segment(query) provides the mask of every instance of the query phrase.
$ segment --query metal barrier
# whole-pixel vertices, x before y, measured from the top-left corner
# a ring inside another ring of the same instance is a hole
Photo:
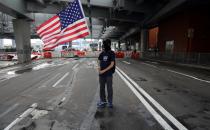
[[[196,64],[205,65],[210,65],[210,53],[187,53],[179,52],[171,54],[170,53],[162,52],[144,52],[143,55],[146,58],[155,59],[157,60],[170,61],[178,63]]]
[[[101,51],[65,51],[61,52],[61,57],[67,57],[65,58],[72,57],[78,57],[93,58],[97,58],[99,56],[100,52]]]
[[[12,60],[13,57],[17,56],[17,53],[15,52],[2,52],[4,51],[0,52],[0,62],[1,60],[4,61]]]

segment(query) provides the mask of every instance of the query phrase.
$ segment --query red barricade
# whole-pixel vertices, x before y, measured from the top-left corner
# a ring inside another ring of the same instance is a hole
[[[124,58],[125,55],[124,52],[118,51],[120,52],[116,52],[116,54],[115,52],[116,58]]]
[[[52,53],[50,52],[44,52],[44,58],[52,58]]]
[[[131,57],[133,59],[139,59],[140,57],[140,53],[138,52],[132,52]]]
[[[85,56],[85,52],[83,51],[76,51],[76,55],[80,57],[84,57]]]

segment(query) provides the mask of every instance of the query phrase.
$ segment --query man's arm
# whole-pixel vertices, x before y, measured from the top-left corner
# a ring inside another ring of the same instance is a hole
[[[99,73],[102,74],[106,72],[111,69],[114,65],[114,61],[111,61],[111,64],[106,68],[102,70],[99,70]]]
[[[100,65],[100,60],[97,60],[98,66],[98,72],[102,71],[101,70]]]

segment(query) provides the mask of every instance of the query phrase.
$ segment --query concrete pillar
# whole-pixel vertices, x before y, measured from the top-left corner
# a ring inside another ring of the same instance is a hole
[[[142,29],[141,32],[140,36],[141,35],[140,41],[141,45],[140,43],[141,47],[140,45],[141,58],[145,57],[144,56],[144,52],[146,51],[147,45],[147,44],[148,30],[146,29]]]
[[[72,48],[72,42],[71,40],[68,44],[68,48]]]
[[[129,49],[129,43],[130,45],[129,40],[126,40],[125,44],[126,48],[126,51],[130,50]]]
[[[0,49],[4,48],[3,47],[3,39],[0,39]]]
[[[114,49],[116,52],[117,48],[117,42],[115,42],[114,45]]]
[[[121,43],[122,42],[118,41],[118,50],[121,50]]]
[[[17,49],[18,63],[27,63],[31,61],[31,51],[30,34],[30,22],[23,19],[14,19],[13,21],[13,25],[15,37],[16,49]]]
[[[100,50],[101,52],[102,48],[102,43],[101,40],[98,44],[98,50]]]
[[[16,48],[16,44],[14,39],[12,39],[12,48]]]

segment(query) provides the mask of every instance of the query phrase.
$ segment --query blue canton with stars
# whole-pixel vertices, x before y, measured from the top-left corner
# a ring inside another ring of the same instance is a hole
[[[84,18],[80,5],[78,0],[74,0],[76,1],[69,3],[68,7],[63,10],[59,13],[58,12],[59,19],[60,17],[61,26],[61,30],[65,29],[66,27],[75,22],[83,18]]]

